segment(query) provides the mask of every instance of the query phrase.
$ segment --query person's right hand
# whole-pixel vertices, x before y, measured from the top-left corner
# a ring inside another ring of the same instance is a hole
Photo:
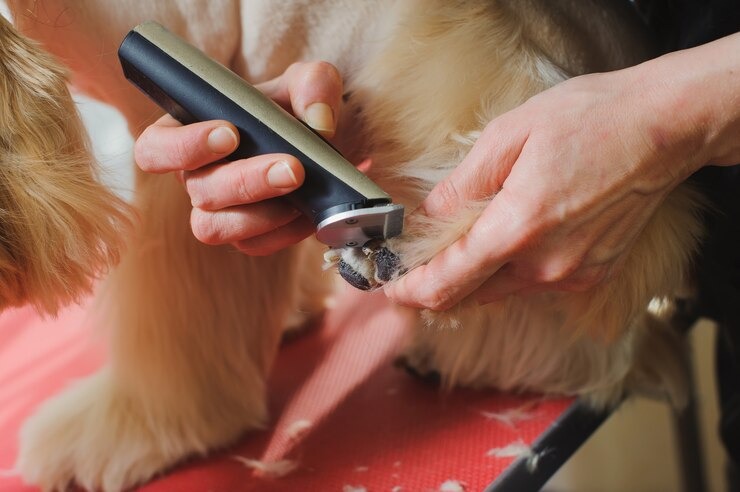
[[[304,169],[295,157],[285,154],[270,154],[229,162],[221,161],[238,146],[238,133],[231,123],[221,120],[201,122],[183,126],[168,114],[144,130],[136,142],[134,150],[136,163],[144,171],[154,173],[179,173],[192,202],[191,227],[196,238],[207,244],[232,244],[243,253],[253,255],[268,255],[302,240],[314,232],[314,225],[287,202],[274,199],[293,191],[304,182]],[[281,76],[255,87],[327,138],[334,134],[339,114],[342,92],[342,80],[335,66],[325,62],[305,62],[291,65]]]

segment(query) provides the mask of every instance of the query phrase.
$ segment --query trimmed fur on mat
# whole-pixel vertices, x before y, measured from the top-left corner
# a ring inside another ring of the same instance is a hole
[[[123,235],[132,221],[126,205],[97,181],[96,163],[91,153],[89,142],[66,84],[66,73],[59,63],[31,41],[20,35],[4,18],[0,17],[0,309],[32,302],[39,311],[54,314],[62,305],[78,300],[91,289],[94,279],[119,259]]]

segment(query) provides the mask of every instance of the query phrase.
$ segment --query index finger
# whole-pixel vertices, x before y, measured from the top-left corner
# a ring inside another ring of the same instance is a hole
[[[480,286],[496,269],[497,264],[491,268],[478,258],[471,258],[470,253],[475,250],[468,237],[464,237],[436,256],[427,264],[414,269],[397,280],[386,285],[385,290],[386,295],[395,303],[411,307],[431,309],[437,311],[446,310],[458,303]]]
[[[134,149],[135,162],[144,171],[154,173],[165,173],[173,171],[193,170],[222,159],[234,151],[239,144],[239,134],[233,124],[223,120],[215,120],[182,125],[171,116],[167,114],[145,129],[136,141]]]
[[[386,295],[394,302],[411,307],[445,310],[458,303],[479,287],[505,263],[500,255],[493,251],[492,234],[496,234],[485,221],[490,217],[497,222],[495,211],[506,196],[500,193],[490,204],[468,233],[430,260],[427,264],[414,269],[385,288]],[[500,189],[523,147],[526,134],[518,131],[518,138],[512,138],[507,142],[503,141],[506,127],[502,122],[502,116],[488,125],[470,151],[449,176],[437,184],[419,207],[406,219],[413,222],[415,214],[438,219],[453,217],[472,202],[491,197]]]
[[[472,202],[490,197],[498,192],[470,230],[464,236],[430,260],[426,265],[416,268],[385,288],[386,293],[394,302],[413,307],[441,310],[447,309],[468,296],[508,261],[518,244],[516,239],[517,225],[521,220],[513,211],[508,194],[501,188],[521,153],[528,135],[527,126],[517,125],[517,116],[513,113],[508,113],[489,123],[473,147],[463,160],[446,179],[437,184],[414,214],[443,218],[453,216]],[[494,241],[498,238],[505,237],[506,241]]]
[[[343,90],[343,81],[338,69],[330,63],[322,61],[313,62],[298,62],[290,65],[283,74],[274,79],[258,84],[257,88],[284,108],[293,112],[295,116],[302,120],[325,137],[330,138],[334,135],[339,115]]]
[[[399,304],[419,308],[425,308],[439,311],[448,309],[469,296],[509,261],[511,255],[520,243],[516,238],[517,220],[511,216],[507,195],[503,192],[494,198],[467,234],[437,255],[428,263],[413,270],[385,287],[385,293],[393,301]],[[513,241],[500,242],[491,241],[496,237],[505,237]]]

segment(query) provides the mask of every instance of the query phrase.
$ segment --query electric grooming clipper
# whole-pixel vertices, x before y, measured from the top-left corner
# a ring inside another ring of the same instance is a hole
[[[285,153],[297,157],[305,168],[305,181],[301,187],[285,197],[315,224],[317,239],[334,248],[363,246],[372,239],[385,239],[401,234],[404,210],[402,205],[392,204],[390,196],[359,171],[321,137],[237,75],[155,22],[145,22],[135,27],[123,40],[118,53],[125,77],[160,106],[183,124],[222,118],[234,124],[240,133],[240,146],[226,159],[233,160],[268,153]]]

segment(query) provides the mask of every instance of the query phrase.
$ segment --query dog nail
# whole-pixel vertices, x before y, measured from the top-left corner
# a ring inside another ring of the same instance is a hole
[[[343,260],[340,260],[338,267],[338,271],[342,278],[355,288],[366,291],[370,290],[371,286],[368,280],[356,271],[347,263]]]

